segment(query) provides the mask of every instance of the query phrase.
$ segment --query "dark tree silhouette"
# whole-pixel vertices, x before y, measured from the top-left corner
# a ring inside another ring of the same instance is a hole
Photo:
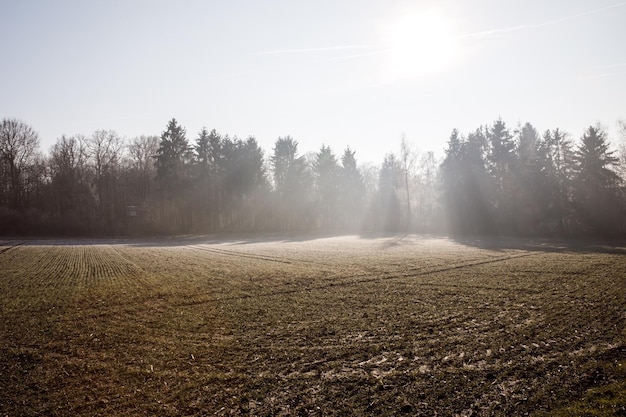
[[[168,124],[167,128],[161,135],[160,144],[155,157],[156,161],[157,179],[162,197],[160,220],[165,227],[173,232],[190,231],[191,227],[191,215],[188,200],[188,195],[191,175],[192,149],[187,141],[185,129],[173,118]]]
[[[24,209],[24,203],[22,196],[24,190],[22,182],[28,165],[34,161],[39,145],[39,137],[37,133],[31,126],[20,120],[14,119],[3,119],[0,125],[0,168],[3,175],[2,184],[0,191],[0,198],[5,197],[8,201],[8,206],[13,209],[20,211]]]
[[[222,139],[215,129],[209,133],[205,127],[199,133],[194,148],[195,156],[194,185],[194,205],[200,229],[208,232],[212,232],[220,230],[222,226],[220,222],[220,214],[223,208],[222,205],[223,200],[222,196],[223,170]]]
[[[394,154],[387,154],[384,159],[379,175],[378,195],[376,205],[376,223],[375,228],[386,232],[399,232],[405,228],[406,222],[401,209],[398,193],[404,182],[404,171],[400,162]]]
[[[438,167],[438,163],[433,152],[429,151],[422,155],[417,166],[416,186],[417,186],[415,194],[416,200],[416,204],[413,230],[419,232],[435,232],[440,227],[438,194],[439,190]]]
[[[464,157],[464,142],[457,129],[454,129],[449,138],[444,160],[441,166],[442,190],[441,198],[446,220],[446,226],[451,233],[459,233],[462,229],[464,216],[462,214],[462,194],[464,191],[466,178],[463,171]]]
[[[337,160],[330,147],[323,145],[316,155],[313,164],[313,172],[317,197],[317,210],[319,222],[319,227],[326,230],[336,228],[337,226],[337,221],[339,182],[339,166]]]
[[[493,183],[493,187],[491,196],[492,200],[495,225],[499,232],[508,234],[517,232],[514,227],[515,221],[515,177],[514,173],[517,166],[517,161],[515,151],[515,143],[513,137],[503,121],[499,118],[491,127],[487,129],[487,137],[490,146],[487,158],[489,169]]]
[[[539,234],[542,221],[547,214],[544,204],[548,181],[547,173],[548,163],[546,150],[536,129],[530,123],[526,123],[516,131],[518,142],[516,149],[516,166],[513,171],[513,204],[512,213],[514,220],[513,228],[517,234]]]
[[[4,119],[0,127],[0,234],[42,234],[205,233],[239,231],[347,231],[370,230],[396,232],[435,232],[444,230],[457,234],[609,235],[626,234],[626,186],[617,155],[608,144],[606,131],[591,126],[575,146],[560,129],[548,130],[540,137],[530,123],[521,124],[512,134],[501,119],[464,136],[453,130],[438,173],[432,151],[418,158],[403,145],[400,157],[388,153],[380,166],[367,164],[358,167],[354,151],[347,147],[339,161],[328,145],[306,157],[298,155],[298,143],[290,137],[278,138],[268,160],[255,138],[234,138],[203,128],[191,148],[183,127],[173,118],[161,136],[140,136],[127,144],[113,131],[99,130],[90,135],[60,136],[46,157],[39,152],[37,132],[20,120]],[[623,143],[617,145],[622,158],[626,153]],[[267,179],[270,167],[273,183]],[[626,129],[621,133],[626,144]]]
[[[598,127],[590,126],[581,139],[580,144],[574,153],[575,173],[574,182],[575,186],[574,191],[575,207],[583,224],[594,232],[605,234],[614,234],[622,232],[614,226],[621,224],[619,219],[622,212],[623,199],[620,194],[621,179],[612,168],[618,164],[619,160],[610,149],[610,145],[606,140],[606,133]]]
[[[63,234],[85,233],[93,231],[93,222],[95,217],[96,203],[90,190],[90,179],[88,173],[88,166],[87,151],[85,145],[86,139],[82,136],[78,135],[71,137],[61,136],[53,146],[50,161],[50,174],[52,193],[54,204],[55,230]]]
[[[415,154],[411,149],[410,145],[403,134],[401,141],[400,152],[400,161],[403,174],[404,183],[403,184],[406,210],[405,221],[405,231],[410,233],[412,226],[412,219],[413,215],[412,211],[411,184],[411,175],[413,171],[415,162]]]
[[[172,119],[168,124],[167,129],[161,134],[159,148],[157,149],[156,158],[157,178],[163,190],[169,193],[174,194],[186,187],[189,176],[189,164],[191,161],[191,148],[186,138],[186,133],[184,128],[178,124],[176,120]]]
[[[155,158],[159,145],[159,136],[140,136],[132,139],[128,146],[128,171],[127,180],[129,183],[129,202],[134,206],[140,206],[147,210],[146,205],[155,192],[153,185],[156,175]]]
[[[120,136],[114,131],[99,130],[93,133],[91,137],[87,138],[85,145],[88,159],[94,175],[94,184],[96,192],[96,202],[98,210],[98,217],[105,222],[108,229],[113,228],[114,222],[119,223],[120,219],[123,219],[124,209],[120,203],[119,183],[120,165],[122,157],[123,142]]]
[[[558,128],[552,131],[548,130],[543,134],[543,146],[545,150],[548,163],[546,165],[547,189],[547,194],[544,198],[546,204],[549,210],[546,223],[547,227],[543,230],[552,233],[555,231],[559,234],[563,235],[571,231],[572,215],[572,203],[573,159],[573,153],[572,144],[565,133],[561,132]],[[552,224],[557,225],[554,228]]]
[[[267,190],[267,184],[264,163],[264,155],[255,138],[251,137],[244,141],[237,138],[231,140],[227,137],[222,140],[222,148],[223,156],[221,162],[224,175],[221,194],[225,196],[226,227],[230,230],[255,230],[259,228],[257,213],[258,205],[262,205],[260,193]]]
[[[483,129],[479,129],[469,134],[466,140],[462,140],[458,133],[453,131],[442,169],[442,181],[444,196],[443,200],[449,229],[452,233],[465,234],[488,234],[495,233],[493,215],[494,210],[492,204],[493,197],[492,182],[488,173],[485,158],[488,142]]]
[[[276,139],[273,154],[270,159],[273,171],[274,185],[277,197],[277,217],[279,228],[289,230],[301,229],[310,227],[312,213],[309,213],[311,193],[311,177],[307,169],[307,165],[303,156],[298,156],[298,142],[288,136]]]
[[[364,212],[366,188],[362,175],[357,166],[357,162],[355,156],[355,152],[348,147],[345,150],[341,158],[341,166],[339,170],[338,197],[338,205],[340,224],[343,228],[354,232],[360,228]]]

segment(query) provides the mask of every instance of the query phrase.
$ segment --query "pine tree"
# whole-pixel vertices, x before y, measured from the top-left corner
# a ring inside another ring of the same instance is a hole
[[[278,212],[278,221],[281,228],[294,229],[307,227],[310,219],[308,211],[311,192],[311,180],[304,157],[298,155],[298,142],[288,136],[277,139],[270,160],[273,169],[274,185],[277,198]]]
[[[360,227],[364,211],[364,206],[365,184],[362,175],[357,166],[357,161],[355,157],[355,152],[348,147],[344,151],[344,153],[341,158],[341,167],[339,171],[339,205],[338,209],[340,212],[341,223],[344,228],[354,231]]]
[[[330,147],[323,145],[320,150],[315,156],[313,164],[313,171],[318,201],[318,212],[320,220],[320,226],[323,228],[331,228],[336,226],[336,215],[339,184],[339,167],[335,156]]]
[[[193,160],[192,149],[187,141],[185,129],[173,118],[168,124],[167,129],[162,133],[159,148],[155,156],[156,160],[157,179],[162,195],[161,210],[161,221],[163,226],[174,232],[189,231],[192,227],[191,221],[192,217],[190,210],[189,197],[189,189],[191,182],[191,168]]]
[[[509,233],[514,232],[514,214],[515,200],[514,195],[515,183],[514,174],[517,163],[515,152],[515,144],[513,137],[503,121],[499,119],[495,122],[491,128],[487,130],[487,138],[490,145],[488,159],[491,177],[493,183],[492,202],[496,224],[496,226],[500,232]]]
[[[545,194],[544,189],[547,183],[546,172],[544,165],[546,161],[539,135],[536,129],[530,123],[526,123],[516,131],[518,139],[516,150],[516,163],[513,168],[513,196],[513,218],[515,225],[515,232],[523,234],[536,234],[540,232],[542,218],[546,214],[543,209],[541,197]]]
[[[191,148],[186,138],[186,132],[184,128],[178,124],[176,120],[172,119],[168,124],[167,128],[161,135],[160,147],[157,151],[156,158],[157,178],[164,191],[171,197],[187,187],[189,176],[189,168],[192,157]]]
[[[620,191],[621,179],[613,169],[618,164],[619,160],[610,149],[610,146],[606,139],[606,133],[598,127],[590,126],[582,137],[581,142],[574,154],[575,184],[574,196],[576,209],[584,226],[597,233],[606,234],[612,234],[617,232],[615,225],[620,223],[621,206],[623,202],[620,197]]]
[[[448,143],[448,147],[445,151],[445,158],[441,166],[442,188],[442,202],[446,215],[448,230],[455,233],[460,232],[462,219],[461,213],[462,205],[462,194],[464,186],[464,175],[462,170],[463,158],[463,139],[456,128],[451,133]]]
[[[543,146],[548,162],[546,165],[547,189],[545,199],[545,203],[548,207],[550,215],[549,216],[554,219],[558,233],[564,236],[569,230],[572,214],[573,155],[572,142],[568,139],[568,135],[558,129],[551,131],[547,130],[544,134],[543,139]],[[547,231],[553,231],[549,225]]]

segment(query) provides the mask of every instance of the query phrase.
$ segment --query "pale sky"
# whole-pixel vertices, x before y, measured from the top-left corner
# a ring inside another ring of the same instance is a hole
[[[319,150],[322,144],[330,145],[338,156],[350,145],[360,162],[381,162],[385,153],[398,152],[402,134],[418,149],[442,155],[452,128],[467,132],[501,117],[511,128],[528,121],[541,131],[559,127],[578,139],[587,126],[600,122],[607,128],[611,140],[616,141],[616,120],[626,118],[626,1],[606,0],[498,1],[494,0],[402,1],[397,0],[237,1],[75,0],[68,1],[0,0],[0,118],[21,118],[40,133],[42,150],[47,151],[60,135],[89,134],[98,129],[113,129],[125,138],[161,133],[173,116],[185,127],[191,143],[202,126],[242,138],[254,135],[269,155],[277,137],[289,135],[299,142],[301,153]]]

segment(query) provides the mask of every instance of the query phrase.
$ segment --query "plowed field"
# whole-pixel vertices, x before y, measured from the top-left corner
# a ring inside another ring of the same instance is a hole
[[[626,415],[626,247],[514,240],[466,241],[412,236],[376,238],[346,236],[327,238],[214,239],[210,237],[155,240],[48,241],[0,240],[0,416],[133,415],[460,415]]]

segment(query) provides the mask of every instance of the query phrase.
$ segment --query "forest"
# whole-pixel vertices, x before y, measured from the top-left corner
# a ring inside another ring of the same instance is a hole
[[[46,154],[41,149],[37,130],[22,120],[4,118],[0,126],[0,235],[120,236],[243,232],[412,233],[439,233],[465,235],[546,236],[625,236],[626,228],[625,141],[612,148],[605,128],[591,125],[578,140],[557,128],[540,133],[529,123],[510,128],[500,119],[466,134],[453,129],[442,160],[437,160],[433,152],[417,153],[403,137],[397,153],[386,154],[380,166],[358,163],[355,150],[348,148],[338,155],[331,147],[323,144],[316,153],[299,154],[297,139],[279,136],[269,154],[252,137],[241,139],[204,128],[194,137],[189,137],[184,127],[172,118],[160,136],[140,136],[128,140],[111,130],[99,130],[87,135],[61,136]],[[620,122],[622,139],[626,140],[626,123]]]

